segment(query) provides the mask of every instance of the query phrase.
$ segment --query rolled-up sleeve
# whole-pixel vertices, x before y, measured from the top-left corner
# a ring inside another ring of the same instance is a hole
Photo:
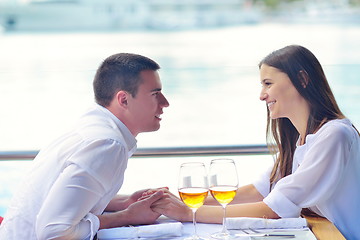
[[[302,146],[304,153],[297,169],[291,174],[279,180],[273,189],[263,201],[276,213],[281,217],[295,217],[299,216],[302,208],[306,208],[314,206],[331,198],[332,194],[334,194],[334,190],[342,177],[346,162],[347,162],[349,150],[352,146],[344,130],[340,128],[331,129],[329,125],[329,129],[307,139],[307,144]]]
[[[117,142],[110,140],[104,140],[99,142],[94,142],[84,147],[81,152],[77,153],[68,161],[68,165],[60,175],[53,185],[44,202],[37,217],[36,224],[36,232],[38,239],[93,239],[99,228],[100,223],[97,216],[106,206],[108,202],[104,201],[104,196],[110,191],[113,183],[122,171],[123,167],[119,159],[126,157],[125,150]]]
[[[271,166],[264,172],[255,179],[252,183],[258,191],[263,197],[265,197],[269,194],[270,190],[270,176],[273,166]]]

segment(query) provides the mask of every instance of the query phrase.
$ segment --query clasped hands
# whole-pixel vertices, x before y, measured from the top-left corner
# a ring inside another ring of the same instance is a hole
[[[118,195],[112,200],[110,202],[105,210],[108,214],[99,215],[100,223],[100,229],[118,227],[132,225],[153,224],[162,214],[177,221],[191,221],[191,210],[177,197],[171,193],[167,187],[163,187],[163,188],[139,190],[132,194],[127,196]]]
[[[150,206],[153,212],[157,213],[159,216],[163,215],[175,220],[183,222],[192,221],[192,213],[191,209],[182,202],[179,198],[169,191],[167,187],[155,189],[150,189],[142,193],[142,194],[138,201],[142,201],[148,199],[161,192],[162,196],[157,200],[153,201]]]

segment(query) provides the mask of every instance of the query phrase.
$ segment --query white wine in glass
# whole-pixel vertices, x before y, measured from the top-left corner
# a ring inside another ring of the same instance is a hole
[[[231,237],[226,227],[226,207],[234,198],[236,194],[238,187],[238,179],[237,170],[234,161],[231,159],[215,159],[211,161],[209,173],[210,181],[210,189],[211,194],[218,202],[223,208],[224,213],[223,216],[223,227],[221,232],[215,233],[211,235],[213,238],[220,239],[228,239]]]
[[[202,206],[208,194],[208,183],[206,169],[204,164],[199,162],[191,162],[187,163],[183,163],[180,168],[179,182],[178,187],[179,194],[181,199],[192,211],[193,215],[194,235],[185,240],[205,239],[198,236],[196,228],[196,219],[195,215],[198,208]]]

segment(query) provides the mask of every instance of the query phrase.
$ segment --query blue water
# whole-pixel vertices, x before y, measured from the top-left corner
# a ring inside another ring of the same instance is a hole
[[[163,84],[163,90],[170,102],[170,106],[163,115],[162,128],[157,132],[138,135],[139,147],[224,145],[265,143],[266,107],[259,99],[260,88],[257,63],[271,51],[289,44],[301,44],[313,51],[323,65],[327,76],[340,106],[344,113],[360,128],[360,108],[358,103],[360,92],[360,26],[302,25],[261,24],[256,25],[193,31],[161,32],[49,33],[16,33],[0,35],[0,100],[1,104],[0,119],[0,151],[15,150],[37,150],[71,126],[77,118],[93,101],[91,83],[94,74],[102,59],[116,52],[134,52],[148,56],[159,62],[162,67],[160,74]],[[28,162],[0,162],[0,215],[2,215],[16,185],[28,166]]]

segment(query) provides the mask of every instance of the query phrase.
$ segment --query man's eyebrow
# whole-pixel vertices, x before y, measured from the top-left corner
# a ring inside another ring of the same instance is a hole
[[[155,92],[163,90],[160,88],[154,88],[156,89],[153,89],[149,92]]]

